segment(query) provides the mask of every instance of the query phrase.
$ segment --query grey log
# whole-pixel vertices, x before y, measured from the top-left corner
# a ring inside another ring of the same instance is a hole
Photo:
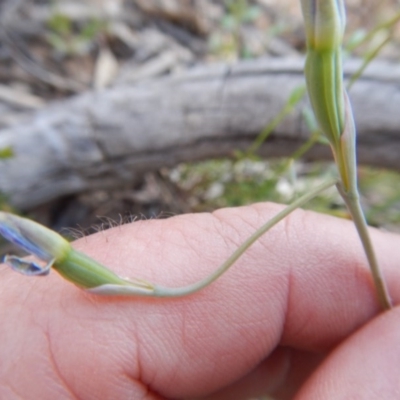
[[[246,149],[265,125],[277,115],[294,89],[304,84],[302,71],[303,59],[264,59],[239,63],[233,66],[221,65],[197,67],[182,74],[134,84],[115,86],[106,90],[86,93],[51,105],[25,117],[23,122],[0,131],[0,149],[9,146],[13,148],[15,157],[0,161],[0,190],[14,206],[25,210],[61,196],[95,189],[120,187],[140,177],[144,172],[184,162],[219,157],[232,156],[237,149]],[[389,62],[377,61],[372,64],[350,91],[359,134],[358,143],[359,159],[361,163],[400,170],[400,66]],[[303,102],[277,127],[259,152],[265,157],[288,156],[309,137],[302,115]],[[331,158],[329,147],[317,144],[305,156],[305,160],[324,160]],[[344,68],[347,77],[360,65],[360,60],[350,60]]]

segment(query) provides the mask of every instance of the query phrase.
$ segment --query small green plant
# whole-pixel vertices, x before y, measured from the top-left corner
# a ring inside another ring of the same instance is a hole
[[[56,52],[63,56],[86,53],[99,33],[104,32],[106,25],[104,21],[95,19],[88,21],[79,27],[76,27],[71,19],[67,15],[56,13],[47,21],[48,32],[47,35],[47,40],[52,47],[56,50]]]

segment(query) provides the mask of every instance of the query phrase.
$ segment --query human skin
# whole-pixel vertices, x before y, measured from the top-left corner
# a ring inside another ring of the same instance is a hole
[[[154,299],[134,297],[106,297],[88,294],[64,280],[55,271],[46,277],[26,277],[16,274],[4,266],[0,267],[0,399],[147,399],[245,399],[270,392],[277,399],[400,399],[400,308],[380,313],[368,266],[352,222],[298,210],[276,226],[251,247],[239,261],[212,285],[193,295],[174,299]],[[264,203],[251,206],[219,210],[211,214],[195,214],[179,216],[164,220],[141,221],[111,229],[76,241],[73,245],[123,276],[141,278],[167,286],[180,286],[200,280],[223,262],[251,233],[281,209],[280,205]],[[372,238],[395,305],[400,301],[400,236],[371,229]]]

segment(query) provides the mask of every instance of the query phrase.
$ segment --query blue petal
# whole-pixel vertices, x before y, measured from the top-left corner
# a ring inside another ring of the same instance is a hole
[[[53,258],[49,254],[45,252],[35,244],[25,238],[16,227],[13,228],[9,225],[0,222],[0,233],[3,237],[21,248],[30,254],[36,255],[38,257],[43,260],[47,260]]]

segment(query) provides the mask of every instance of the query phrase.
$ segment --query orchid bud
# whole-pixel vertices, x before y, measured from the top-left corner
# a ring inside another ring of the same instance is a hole
[[[343,0],[301,0],[303,14],[306,28],[307,48],[307,56],[305,70],[305,74],[308,92],[312,107],[319,126],[334,148],[338,148],[345,124],[345,103],[344,96],[341,48],[345,25],[345,16]]]
[[[346,20],[343,0],[301,0],[301,4],[306,31],[307,46],[311,49],[319,51],[332,51],[341,45],[343,38]]]
[[[24,218],[4,212],[0,212],[0,234],[6,239],[23,249],[28,253],[36,256],[43,261],[49,262],[53,260],[60,262],[67,256],[71,249],[70,244],[63,237],[49,229],[39,224],[28,219]]]
[[[77,251],[61,236],[55,232],[31,220],[4,212],[0,212],[0,234],[7,240],[29,253],[38,257],[42,261],[47,263],[43,266],[38,263],[30,261],[11,255],[6,255],[3,260],[8,265],[15,271],[28,276],[46,276],[52,267],[62,276],[79,287],[103,294],[132,294],[151,295],[154,291],[153,285],[143,280],[133,280],[122,278],[104,266],[84,254]]]

